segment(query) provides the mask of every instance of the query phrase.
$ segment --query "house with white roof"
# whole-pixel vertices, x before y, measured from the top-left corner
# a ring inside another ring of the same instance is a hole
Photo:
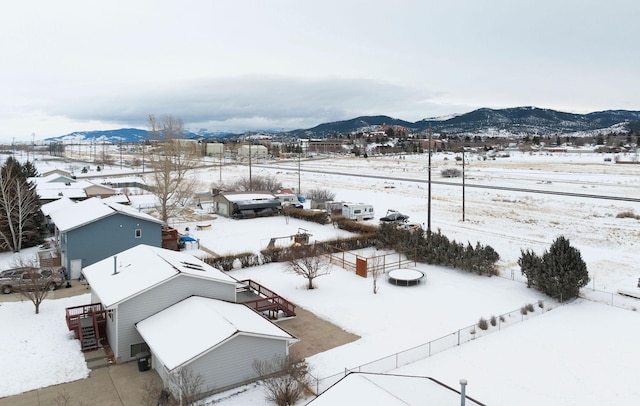
[[[166,384],[170,384],[172,374],[186,367],[203,378],[203,390],[211,391],[237,385],[257,378],[252,366],[255,360],[266,360],[278,356],[288,356],[288,346],[298,340],[257,312],[276,306],[276,302],[253,294],[253,300],[246,300],[246,289],[252,287],[259,291],[267,290],[252,281],[240,281],[185,252],[174,251],[146,245],[138,245],[84,268],[83,273],[91,289],[91,304],[67,309],[67,325],[81,341],[82,350],[88,350],[108,344],[117,363],[135,360],[140,353],[150,353],[151,364]],[[278,297],[277,306],[287,301]]]
[[[46,176],[41,176],[29,178],[29,180],[35,183],[36,187],[36,191],[40,197],[41,204],[47,203],[65,197],[74,200],[82,200],[93,197],[107,197],[116,195],[117,193],[114,189],[104,185],[95,184],[86,180],[80,180],[54,172]]]
[[[136,328],[149,347],[154,368],[167,386],[172,386],[171,374],[187,367],[191,374],[202,377],[202,389],[208,392],[220,391],[258,379],[259,375],[253,368],[255,362],[267,362],[275,357],[287,357],[289,345],[298,340],[284,330],[243,304],[233,303],[197,296],[192,296],[137,323]]]
[[[220,193],[212,197],[214,211],[222,216],[236,218],[247,218],[273,215],[279,213],[281,208],[281,201],[277,199],[274,194],[267,192],[230,192],[226,193]]]
[[[128,206],[96,198],[92,198],[71,204],[67,202],[60,204],[57,211],[54,206],[50,212],[49,205],[44,205],[54,226],[55,238],[59,247],[62,264],[69,272],[71,279],[76,279],[80,277],[81,269],[114,254],[140,244],[144,244],[160,247],[162,243],[162,221]]]
[[[113,352],[116,362],[126,362],[134,359],[137,353],[147,351],[148,347],[135,328],[136,323],[190,296],[195,295],[235,302],[237,281],[223,272],[188,254],[146,245],[139,245],[104,259],[84,268],[82,272],[91,288],[91,303],[101,303],[108,316],[106,323],[106,336]]]

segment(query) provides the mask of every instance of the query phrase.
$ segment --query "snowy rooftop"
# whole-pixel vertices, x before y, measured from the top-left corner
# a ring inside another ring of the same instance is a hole
[[[87,279],[92,289],[105,307],[110,307],[181,274],[228,283],[236,284],[236,280],[225,273],[186,253],[168,250],[141,244],[91,265],[83,269],[83,273]],[[113,274],[116,267],[117,273]]]
[[[351,373],[318,397],[308,404],[315,406],[345,404],[381,404],[389,406],[398,405],[452,405],[459,404],[461,400],[461,395],[451,389],[425,377],[362,373]],[[467,397],[466,404],[471,405],[479,405]]]
[[[244,334],[291,341],[296,341],[294,337],[249,308],[241,304],[231,303],[213,299],[194,296],[182,301],[136,324],[139,333],[155,354],[170,371],[200,356],[213,349],[234,335],[240,335]]]
[[[60,231],[68,231],[97,220],[117,213],[120,213],[152,222],[161,223],[161,221],[147,214],[127,206],[121,204],[109,202],[98,198],[92,198],[77,203],[72,206],[68,206],[50,213],[50,217]]]
[[[265,199],[271,200],[276,199],[274,195],[270,193],[258,193],[255,192],[251,193],[224,193],[223,196],[228,200],[232,202],[237,202],[251,200],[267,200]]]
[[[54,212],[70,206],[75,205],[74,201],[67,197],[63,197],[53,201],[49,203],[44,204],[41,206],[41,210],[45,216],[49,216],[50,214]]]

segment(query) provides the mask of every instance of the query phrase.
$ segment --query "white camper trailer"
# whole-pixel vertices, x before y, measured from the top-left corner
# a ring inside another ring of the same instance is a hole
[[[342,206],[342,214],[345,218],[358,221],[362,220],[366,220],[373,219],[375,215],[373,206],[369,204],[359,203],[344,203]]]

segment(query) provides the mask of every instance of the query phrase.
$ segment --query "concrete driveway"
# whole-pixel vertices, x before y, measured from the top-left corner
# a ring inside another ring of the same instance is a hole
[[[39,389],[21,394],[0,399],[0,406],[39,406],[62,405],[69,406],[92,405],[117,406],[141,406],[148,404],[147,399],[155,397],[149,395],[145,389],[152,385],[163,387],[160,378],[154,370],[139,372],[137,362],[115,365],[109,365],[104,350],[101,349],[85,353],[85,358],[91,371],[89,378]]]

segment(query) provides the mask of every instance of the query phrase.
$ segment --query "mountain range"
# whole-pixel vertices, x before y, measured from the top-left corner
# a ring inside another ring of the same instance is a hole
[[[282,136],[299,137],[325,137],[341,134],[375,129],[382,125],[402,126],[413,132],[425,132],[430,129],[435,134],[500,136],[553,135],[573,133],[577,136],[592,134],[596,132],[618,132],[627,131],[628,126],[640,120],[640,111],[616,110],[609,110],[584,114],[576,114],[534,107],[514,107],[516,108],[497,109],[481,108],[468,113],[445,117],[424,119],[416,122],[411,122],[382,115],[376,116],[362,116],[348,120],[324,123],[308,129],[300,129],[277,134]],[[127,128],[115,130],[78,132],[46,139],[46,141],[85,142],[90,140],[98,142],[140,142],[148,138],[148,131],[143,129]],[[215,133],[200,130],[196,132],[186,132],[183,137],[195,139],[226,138],[238,137],[247,134]],[[266,130],[261,132],[274,133]]]

